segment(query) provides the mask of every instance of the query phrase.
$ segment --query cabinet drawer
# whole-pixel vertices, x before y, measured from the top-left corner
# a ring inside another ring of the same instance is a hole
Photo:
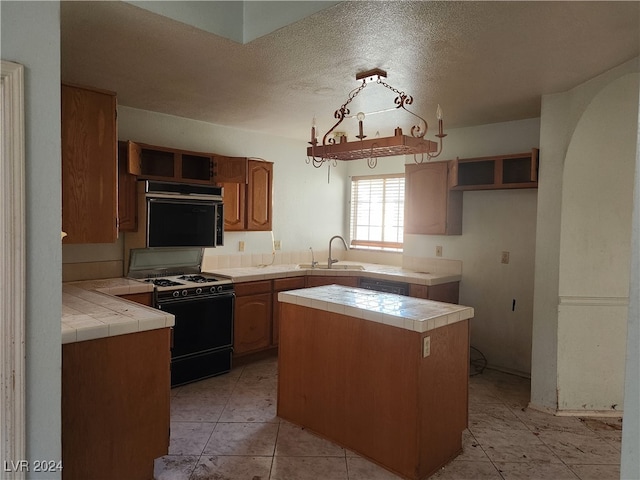
[[[272,283],[270,279],[265,281],[261,281],[241,283],[237,283],[234,285],[236,296],[243,296],[264,293],[272,293]]]
[[[305,279],[304,275],[299,277],[277,279],[274,280],[273,289],[274,291],[278,291],[298,289],[305,287]]]

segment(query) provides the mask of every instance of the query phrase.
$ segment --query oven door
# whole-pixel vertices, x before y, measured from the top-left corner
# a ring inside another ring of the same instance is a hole
[[[198,354],[208,351],[233,346],[233,321],[235,293],[230,293],[202,298],[189,298],[164,301],[158,304],[158,308],[175,316],[175,324],[173,328],[173,344],[171,354],[171,359],[177,359],[186,356]]]
[[[233,321],[235,294],[230,293],[204,298],[199,298],[163,301],[157,307],[175,316],[171,354],[171,386],[174,387],[229,372],[231,368],[233,346]]]
[[[221,243],[223,232],[219,218],[218,207],[222,210],[222,204],[216,201],[160,198],[150,197],[147,201],[147,247],[216,247],[218,239]]]

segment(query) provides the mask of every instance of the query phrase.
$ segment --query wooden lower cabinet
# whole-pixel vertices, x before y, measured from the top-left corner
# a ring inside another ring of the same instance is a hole
[[[240,356],[259,352],[277,347],[279,343],[279,322],[281,305],[278,301],[278,293],[282,291],[334,284],[353,287],[357,287],[359,283],[359,276],[323,275],[301,276],[261,281],[236,283],[234,287],[236,295],[234,319],[234,356]],[[458,303],[459,281],[445,284],[432,286],[410,284],[410,296],[449,303]]]
[[[62,479],[67,480],[111,480],[115,479],[148,480],[153,478],[154,459],[168,454],[170,430],[170,328],[153,330],[68,344],[62,346],[62,456],[63,464]]]
[[[459,304],[459,282],[450,282],[450,283],[428,286],[426,285],[410,284],[409,291],[409,296],[414,297],[431,300],[454,304]]]
[[[306,287],[311,287],[329,285],[334,284],[346,286],[357,287],[359,283],[359,277],[355,276],[330,276],[318,275],[316,276],[312,275],[306,277]]]
[[[262,281],[235,284],[236,297],[234,319],[234,355],[240,355],[251,353],[269,348],[271,344],[272,314],[272,281]]]
[[[146,292],[144,293],[139,293],[119,295],[119,298],[121,298],[139,303],[143,305],[149,306],[153,306],[153,296],[152,292]]]

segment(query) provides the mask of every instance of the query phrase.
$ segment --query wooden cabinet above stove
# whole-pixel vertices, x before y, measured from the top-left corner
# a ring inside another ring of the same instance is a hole
[[[184,183],[204,183],[208,184],[215,183],[215,166],[212,154],[182,150],[165,147],[153,146],[129,141],[127,150],[128,156],[128,173],[135,175],[140,179],[147,179],[179,182]]]

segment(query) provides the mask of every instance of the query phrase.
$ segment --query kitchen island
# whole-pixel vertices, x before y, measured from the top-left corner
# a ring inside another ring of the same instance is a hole
[[[402,477],[415,480],[426,478],[457,455],[462,450],[462,432],[467,427],[468,405],[469,320],[473,317],[473,308],[336,285],[280,292],[280,330],[278,398],[278,416],[310,430],[377,463]]]

